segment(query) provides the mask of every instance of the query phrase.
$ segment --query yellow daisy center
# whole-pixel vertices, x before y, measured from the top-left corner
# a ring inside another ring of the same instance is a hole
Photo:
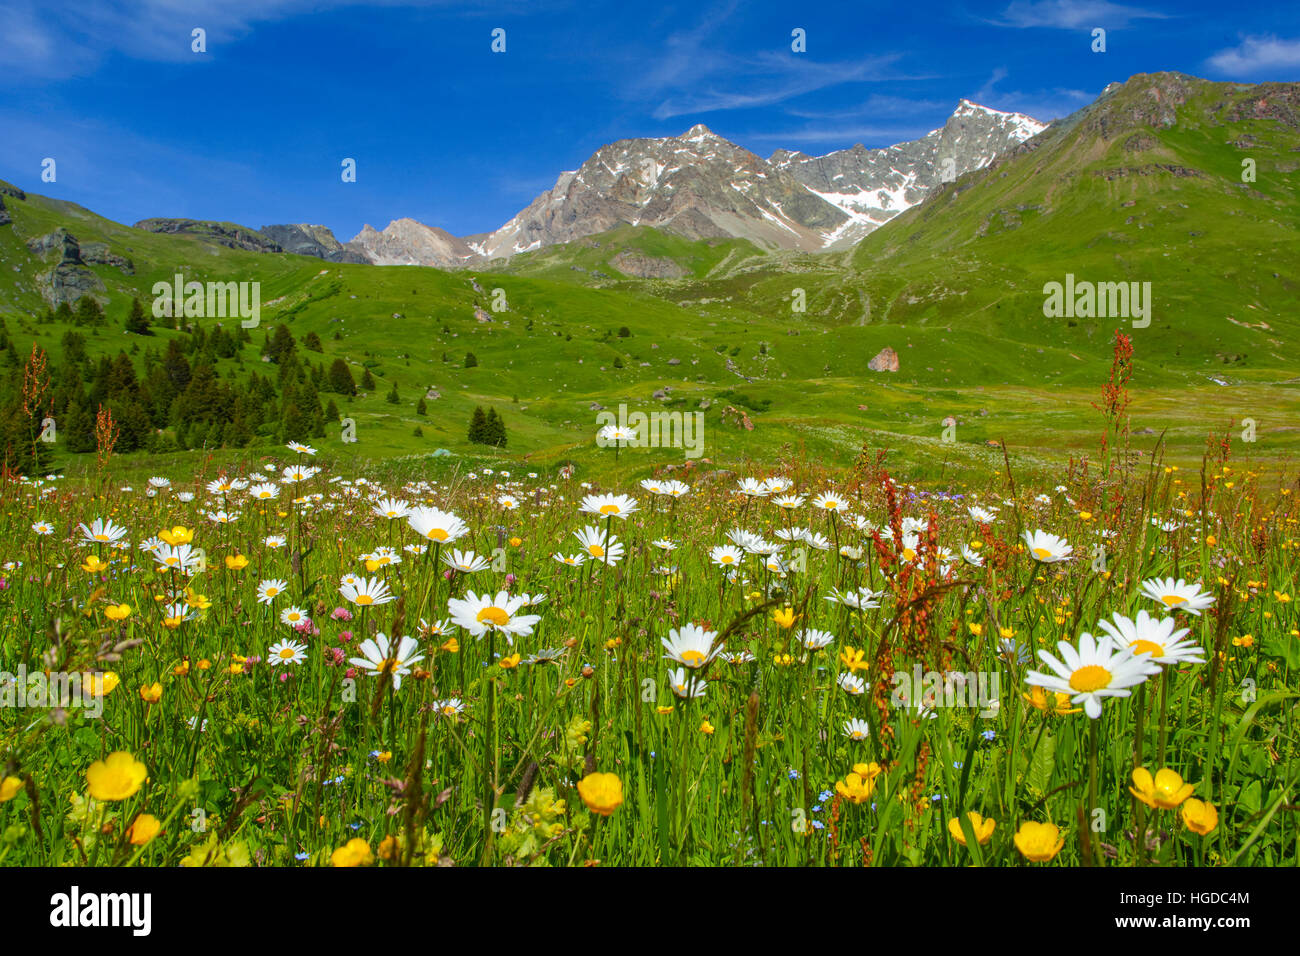
[[[1084,693],[1091,692],[1102,689],[1108,686],[1112,679],[1111,673],[1104,667],[1097,665],[1087,665],[1075,671],[1070,677],[1069,684],[1073,690]]]
[[[1052,553],[1050,550],[1040,547],[1032,548],[1034,555],[1040,559],[1046,559],[1051,557]]]
[[[681,652],[679,656],[683,663],[693,667],[699,666],[704,660],[704,655],[698,650],[692,649]]]
[[[445,541],[449,538],[449,534],[445,529],[437,528],[433,528],[427,533],[427,537],[432,540],[439,541]]]
[[[597,544],[588,545],[588,551],[593,557],[601,558],[605,556],[605,551],[603,547]]]
[[[477,615],[476,620],[481,623],[488,623],[499,628],[509,623],[510,618],[508,613],[502,608],[493,606],[482,609]]]
[[[1164,655],[1164,647],[1154,642],[1146,640],[1137,640],[1129,644],[1135,654],[1149,653],[1154,657],[1159,657]]]
[[[618,506],[614,504],[607,504],[600,507],[600,513],[607,515],[619,514],[620,510]]]
[[[279,657],[286,660],[291,659],[295,656],[295,650],[289,647],[284,647],[279,653]]]
[[[1161,601],[1167,606],[1171,607],[1186,603],[1188,599],[1179,595],[1174,595],[1169,595],[1161,596]]]
[[[369,605],[373,603],[373,596],[366,594],[360,594],[356,596],[355,601],[358,605]]]

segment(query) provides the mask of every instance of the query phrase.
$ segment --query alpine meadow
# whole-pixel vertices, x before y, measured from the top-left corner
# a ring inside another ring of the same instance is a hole
[[[182,23],[174,55],[131,46],[143,22],[99,61],[67,53],[68,79],[38,75],[25,90],[84,113],[85,162],[0,110],[0,123],[28,136],[19,162],[1,149],[0,325],[0,865],[25,868],[766,867],[1216,868],[1300,866],[1300,473],[1300,82],[1300,42],[1273,37],[1267,75],[1231,72],[1254,48],[1143,56],[1159,68],[1104,83],[1028,65],[1006,82],[991,48],[938,81],[907,60],[817,61],[820,33],[795,10],[769,10],[772,54],[734,33],[712,74],[704,26],[668,30],[662,51],[626,67],[657,99],[589,106],[575,59],[532,65],[513,103],[481,76],[540,41],[504,13],[445,13],[439,4],[324,5],[315,15],[274,2],[226,26]],[[244,43],[285,51],[356,23],[358,48],[375,57],[426,18],[446,17],[447,82],[430,95],[492,112],[500,125],[539,111],[555,134],[478,160],[475,180],[452,181],[436,104],[409,119],[427,146],[396,161],[420,190],[382,186],[378,152],[418,134],[346,99],[317,115],[296,59],[273,79],[295,98],[282,133],[248,152],[214,134],[201,177],[138,125],[73,96],[74,75],[103,78],[106,98],[142,96],[133,71],[175,71]],[[1191,29],[1174,12],[1062,1],[1004,4],[973,28],[1034,39],[1042,56],[1098,68],[1136,35]],[[814,125],[847,107],[834,91],[879,70],[858,135]],[[150,162],[148,191],[111,178],[110,130]],[[276,152],[322,154],[317,186],[269,172]],[[460,215],[457,194],[496,191],[516,213]],[[252,199],[206,174],[266,178]],[[332,225],[284,222],[288,201]],[[169,5],[146,2],[148,24],[170,23]],[[574,105],[556,113],[528,85]]]

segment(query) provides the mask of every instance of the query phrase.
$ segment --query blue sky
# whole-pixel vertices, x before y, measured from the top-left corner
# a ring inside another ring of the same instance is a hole
[[[379,228],[404,215],[461,235],[494,229],[605,143],[625,137],[677,135],[697,122],[765,157],[779,146],[818,154],[855,144],[882,146],[919,136],[942,123],[961,97],[1046,120],[1066,114],[1092,100],[1107,83],[1141,72],[1176,70],[1220,80],[1300,80],[1300,4],[1152,0],[1133,5],[1097,0],[1016,0],[1012,2],[716,2],[454,3],[412,0],[365,4],[328,0],[150,0],[71,4],[0,0],[0,177],[33,191],[77,202],[122,223],[156,215],[225,220],[252,226],[286,222],[325,223],[345,242],[367,222]],[[345,156],[357,161],[357,182],[344,184],[338,175]],[[207,53],[191,51],[191,29],[206,29]],[[1106,28],[1106,53],[1091,52],[1093,27]],[[44,157],[57,161],[57,183],[39,179]],[[791,52],[791,30],[805,30],[807,53]],[[492,30],[505,29],[506,53],[491,52]]]

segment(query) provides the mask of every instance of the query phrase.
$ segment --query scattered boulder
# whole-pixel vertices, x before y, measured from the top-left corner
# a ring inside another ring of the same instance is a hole
[[[686,275],[686,270],[671,258],[647,256],[643,253],[630,250],[622,250],[610,260],[610,264],[626,275],[642,278],[680,278]]]
[[[672,358],[667,361],[668,365],[672,366],[676,366],[681,364],[680,359]]]
[[[885,347],[872,359],[868,362],[868,368],[873,371],[882,371],[895,372],[899,371],[899,359],[897,353],[890,347]]]
[[[112,253],[107,243],[99,242],[87,242],[80,245],[80,253],[85,263],[111,266],[117,268],[125,275],[134,275],[134,268],[133,261],[129,258]]]

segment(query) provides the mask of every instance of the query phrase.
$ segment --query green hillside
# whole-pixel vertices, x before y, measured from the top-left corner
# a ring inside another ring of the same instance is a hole
[[[307,366],[324,370],[341,357],[359,383],[368,369],[376,385],[355,397],[319,392],[356,424],[357,444],[345,446],[333,421],[304,437],[328,454],[423,457],[442,447],[461,458],[523,460],[543,467],[571,459],[613,470],[612,453],[594,447],[597,406],[705,413],[705,455],[720,465],[792,456],[830,463],[853,461],[863,444],[889,449],[899,465],[919,470],[997,467],[1001,456],[987,444],[1004,437],[1023,464],[1050,469],[1096,450],[1101,418],[1092,405],[1107,374],[1115,328],[1133,336],[1135,447],[1148,448],[1165,431],[1175,459],[1198,458],[1207,432],[1251,416],[1258,422],[1258,441],[1234,453],[1268,462],[1290,457],[1298,443],[1294,346],[1300,336],[1296,170],[1300,166],[1297,86],[1215,84],[1175,74],[1139,76],[1036,138],[1000,164],[961,178],[842,254],[763,253],[744,240],[689,241],[646,227],[627,227],[466,272],[346,264],[232,248],[212,238],[157,234],[110,222],[76,205],[0,186],[11,224],[0,225],[0,311],[6,338],[0,360],[12,404],[33,340],[60,366],[69,330],[84,338],[83,372],[123,351],[144,376],[147,353],[194,340],[191,332],[156,326],[150,337],[127,334],[123,326],[133,297],[150,309],[156,281],[260,282],[261,323],[240,342],[205,351],[234,402],[251,374],[277,379],[277,367],[262,356],[276,326],[288,327]],[[1152,283],[1152,322],[1136,329],[1129,318],[1044,317],[1044,284],[1068,275],[1082,281]],[[75,274],[106,310],[101,327],[40,320],[57,298],[44,279],[59,261],[59,250],[34,251],[28,244],[61,228],[93,252]],[[504,451],[469,444],[466,429],[476,406],[496,407],[508,427]],[[684,458],[680,449],[630,449],[619,456],[618,471],[637,474]],[[245,448],[216,451],[218,457],[243,457],[283,438],[277,412],[267,412]],[[898,372],[869,371],[867,362],[885,347],[898,353]],[[238,333],[238,320],[202,317],[191,323]],[[56,444],[54,462],[76,471],[86,463]],[[944,442],[942,420],[951,414],[958,422],[954,443]],[[1242,158],[1256,160],[1256,181],[1242,183]],[[302,347],[313,333],[322,351]]]

